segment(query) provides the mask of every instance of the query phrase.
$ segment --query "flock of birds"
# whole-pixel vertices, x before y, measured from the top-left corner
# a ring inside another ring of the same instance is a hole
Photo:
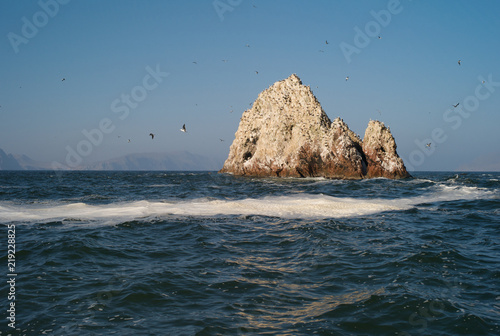
[[[427,143],[425,147],[430,148],[432,144],[433,143]],[[346,83],[348,80],[349,82],[350,76],[346,76],[345,79]],[[456,108],[459,106],[459,103],[452,105],[455,109]],[[458,64],[460,67],[462,62],[460,58],[458,61]],[[226,63],[229,61],[226,59],[221,60],[225,63]],[[246,43],[245,47],[250,48],[250,45]],[[185,129],[185,127],[182,128],[181,131],[186,132]],[[325,44],[328,45],[328,40],[325,40]],[[382,39],[382,37],[378,35],[378,39]],[[197,64],[196,60],[191,63],[196,64]],[[377,110],[380,115],[381,115],[381,111],[379,110]],[[254,72],[257,74],[259,74],[258,70]],[[153,137],[151,138],[155,138],[153,134],[149,134]],[[319,52],[324,52],[324,50],[319,50]],[[225,141],[222,139],[220,139],[220,141]],[[229,111],[232,112],[233,112],[233,110]],[[249,104],[252,105],[252,103]],[[484,80],[483,83],[484,85]]]
[[[426,146],[427,148],[431,148],[432,143],[427,143]],[[451,105],[455,108],[457,108],[458,107],[460,103],[459,103]],[[461,66],[462,61],[459,59],[457,63],[458,63],[459,66]],[[346,76],[345,80],[348,81],[350,77],[348,76]],[[380,110],[377,110],[380,115],[382,115],[381,114]],[[483,85],[485,82],[486,81],[482,81]],[[382,37],[378,36],[379,39],[382,39],[380,38]],[[326,44],[328,44],[328,41],[326,41]]]
[[[180,131],[184,133],[188,133],[187,132],[186,124],[183,124],[182,128],[180,128]],[[151,132],[149,135],[150,136],[152,140],[154,140],[155,134]],[[62,78],[61,81],[65,81],[66,79],[67,78]],[[223,139],[222,139],[218,139],[222,142],[226,141]],[[128,139],[128,143],[131,143],[131,139]],[[225,62],[227,62],[227,60],[222,60]],[[118,137],[119,138],[121,138],[120,134]],[[229,111],[232,112],[233,112],[233,110]],[[192,62],[195,63],[196,65],[196,62]]]
[[[186,125],[184,123],[182,127],[180,130],[181,132],[186,133],[187,133]],[[155,134],[151,132],[149,135],[149,137],[150,135],[152,140],[154,140]],[[346,76],[345,79],[346,83],[348,80],[349,82],[350,76]],[[426,147],[430,148],[432,144],[427,142]],[[461,66],[462,61],[460,58],[458,61],[458,65]],[[459,103],[452,105],[456,109],[459,105]],[[228,61],[227,59],[223,59],[222,62],[227,63]],[[250,48],[250,44],[246,44],[245,47]],[[218,138],[222,143],[226,140]],[[65,81],[67,79],[62,77],[61,81]],[[329,44],[327,40],[325,40],[325,44],[327,45]],[[195,61],[191,62],[194,64],[199,64]],[[382,37],[378,35],[378,39],[382,39]],[[132,139],[128,139],[128,143],[130,143]],[[382,115],[381,114],[380,110],[377,110],[380,115]],[[259,74],[259,71],[255,71],[256,74]],[[320,52],[324,52],[323,50],[319,50]],[[231,110],[231,114],[233,112],[232,108]],[[122,136],[118,136],[119,139]],[[22,88],[21,86],[18,88]],[[484,85],[484,80],[483,83]],[[250,105],[252,104],[251,102]]]

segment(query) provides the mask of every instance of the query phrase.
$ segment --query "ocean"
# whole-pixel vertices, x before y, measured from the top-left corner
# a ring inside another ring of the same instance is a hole
[[[373,335],[500,335],[500,173],[415,172],[412,178],[403,180],[375,179],[355,181],[332,180],[320,178],[261,178],[239,177],[211,172],[93,172],[1,171],[0,175],[1,273],[1,335]]]

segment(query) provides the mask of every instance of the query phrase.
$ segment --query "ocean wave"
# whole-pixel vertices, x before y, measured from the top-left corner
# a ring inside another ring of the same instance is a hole
[[[301,193],[284,196],[267,196],[259,198],[228,199],[201,198],[189,200],[174,200],[118,202],[107,204],[92,205],[81,202],[67,203],[50,203],[41,205],[0,203],[0,217],[3,222],[28,222],[52,220],[63,220],[67,218],[74,218],[82,220],[109,220],[113,222],[154,216],[176,215],[185,216],[212,216],[255,215],[286,218],[302,218],[306,219],[323,218],[340,218],[364,216],[390,211],[396,211],[407,210],[422,204],[452,201],[457,200],[470,200],[496,197],[494,192],[475,187],[439,184],[434,186],[432,191],[426,194],[414,197],[393,199],[373,198],[336,197],[320,194],[313,194]]]

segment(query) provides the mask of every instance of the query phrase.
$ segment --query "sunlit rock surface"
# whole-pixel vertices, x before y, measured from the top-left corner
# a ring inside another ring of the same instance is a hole
[[[298,76],[294,74],[284,80],[277,82],[259,94],[252,107],[243,114],[228,156],[220,172],[250,176],[311,177],[322,177],[342,179],[357,179],[378,177],[403,178],[410,176],[396,150],[395,140],[389,130],[382,122],[370,121],[363,140],[350,130],[345,122],[341,119],[330,120],[308,86],[304,86]]]

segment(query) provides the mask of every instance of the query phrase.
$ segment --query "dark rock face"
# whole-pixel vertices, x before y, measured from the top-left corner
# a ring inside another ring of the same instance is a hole
[[[259,94],[251,109],[244,112],[226,161],[220,172],[238,175],[257,176],[302,177],[323,177],[341,179],[358,179],[375,177],[404,178],[410,176],[396,150],[396,144],[390,132],[380,121],[370,121],[363,142],[339,117],[331,122],[308,86],[304,86],[296,75],[292,75],[288,78],[278,82]]]

